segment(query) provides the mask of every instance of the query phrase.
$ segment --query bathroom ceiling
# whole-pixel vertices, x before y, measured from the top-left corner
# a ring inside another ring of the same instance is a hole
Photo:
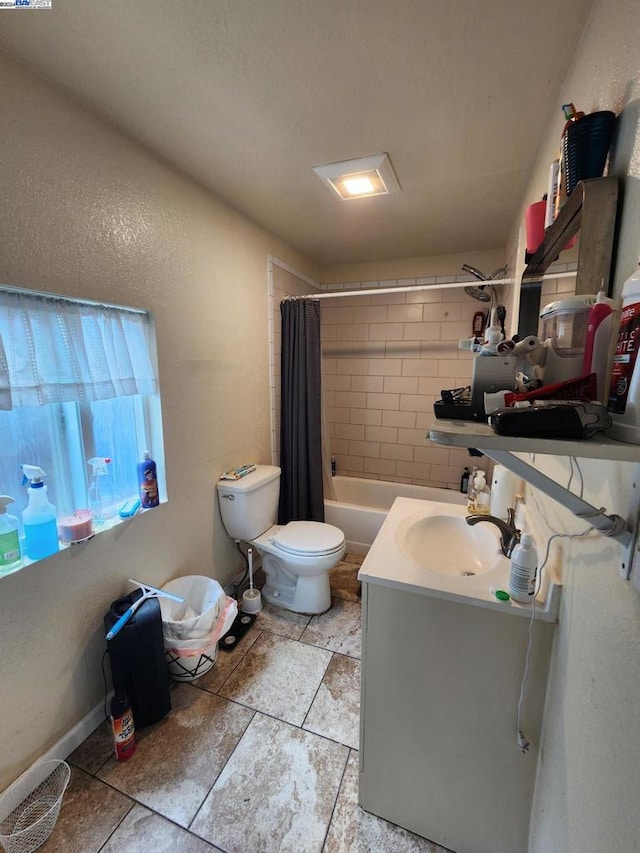
[[[321,265],[416,257],[504,247],[543,136],[551,120],[563,127],[556,101],[591,5],[587,0],[340,0],[52,0],[52,11],[1,10],[0,47],[213,191],[225,201]],[[394,195],[341,202],[314,174],[312,166],[388,151],[402,189]]]

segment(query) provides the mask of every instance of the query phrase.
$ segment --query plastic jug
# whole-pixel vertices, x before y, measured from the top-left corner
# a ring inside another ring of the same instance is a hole
[[[21,465],[24,474],[23,483],[30,481],[28,490],[29,502],[22,515],[25,534],[25,548],[28,557],[33,560],[39,560],[58,552],[59,546],[55,507],[48,501],[47,488],[43,481],[45,473],[39,466]]]

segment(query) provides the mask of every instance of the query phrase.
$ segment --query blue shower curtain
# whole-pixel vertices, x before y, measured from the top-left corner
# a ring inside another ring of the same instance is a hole
[[[281,476],[278,521],[282,525],[294,520],[324,521],[322,462],[320,309],[318,300],[303,298],[286,300],[280,303],[282,323],[280,455]]]

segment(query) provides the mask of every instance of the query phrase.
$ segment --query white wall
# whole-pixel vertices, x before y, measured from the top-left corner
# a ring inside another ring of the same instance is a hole
[[[548,696],[530,848],[531,853],[600,853],[605,850],[623,853],[640,850],[640,619],[640,596],[618,574],[620,547],[599,536],[589,543],[575,541],[562,547],[565,586]],[[621,233],[616,255],[615,292],[619,293],[623,280],[634,271],[640,251],[640,78],[637,49],[640,27],[637,0],[595,0],[583,37],[546,134],[540,133],[543,147],[522,207],[538,199],[546,189],[548,164],[556,156],[563,124],[560,105],[568,100],[586,112],[608,108],[622,114],[610,172],[622,177]],[[633,491],[639,487],[638,466],[584,461],[585,497],[596,506],[605,505],[609,511],[627,513]],[[580,531],[585,527],[551,501],[529,492],[528,502],[543,529]],[[537,455],[536,467],[552,470],[561,482],[569,482],[569,466]]]
[[[206,574],[224,581],[241,568],[241,560],[222,528],[213,487],[222,469],[250,459],[268,463],[271,459],[267,301],[267,262],[270,253],[313,276],[316,269],[290,249],[221,204],[197,186],[0,54],[3,129],[0,138],[0,282],[153,310],[156,316],[169,503],[95,539],[0,580],[0,683],[2,690],[0,721],[0,790],[99,702],[103,692],[100,662],[104,644],[102,618],[110,602],[131,589],[125,580],[132,575],[157,586],[181,574]]]

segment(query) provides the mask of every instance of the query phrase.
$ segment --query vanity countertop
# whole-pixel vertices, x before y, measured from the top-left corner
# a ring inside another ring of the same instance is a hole
[[[495,525],[483,522],[472,527],[462,524],[467,513],[466,507],[408,498],[396,498],[359,571],[358,578],[362,581],[490,609],[529,618],[532,606],[528,603],[521,604],[513,600],[502,602],[495,597],[494,590],[508,590],[509,560],[500,553],[500,533]],[[557,620],[560,588],[552,573],[545,568],[540,589],[536,597],[536,619],[552,622]],[[483,568],[477,559],[460,556],[460,570],[457,571],[456,555],[465,553],[452,530],[472,544],[475,536],[481,536],[486,550],[488,537],[495,539],[495,551],[489,541],[491,555],[488,568]],[[409,538],[414,524],[429,525],[431,518],[435,518],[433,535],[425,542],[424,555],[416,556],[415,539],[412,556]],[[445,572],[426,567],[430,561],[434,565],[450,565]]]

